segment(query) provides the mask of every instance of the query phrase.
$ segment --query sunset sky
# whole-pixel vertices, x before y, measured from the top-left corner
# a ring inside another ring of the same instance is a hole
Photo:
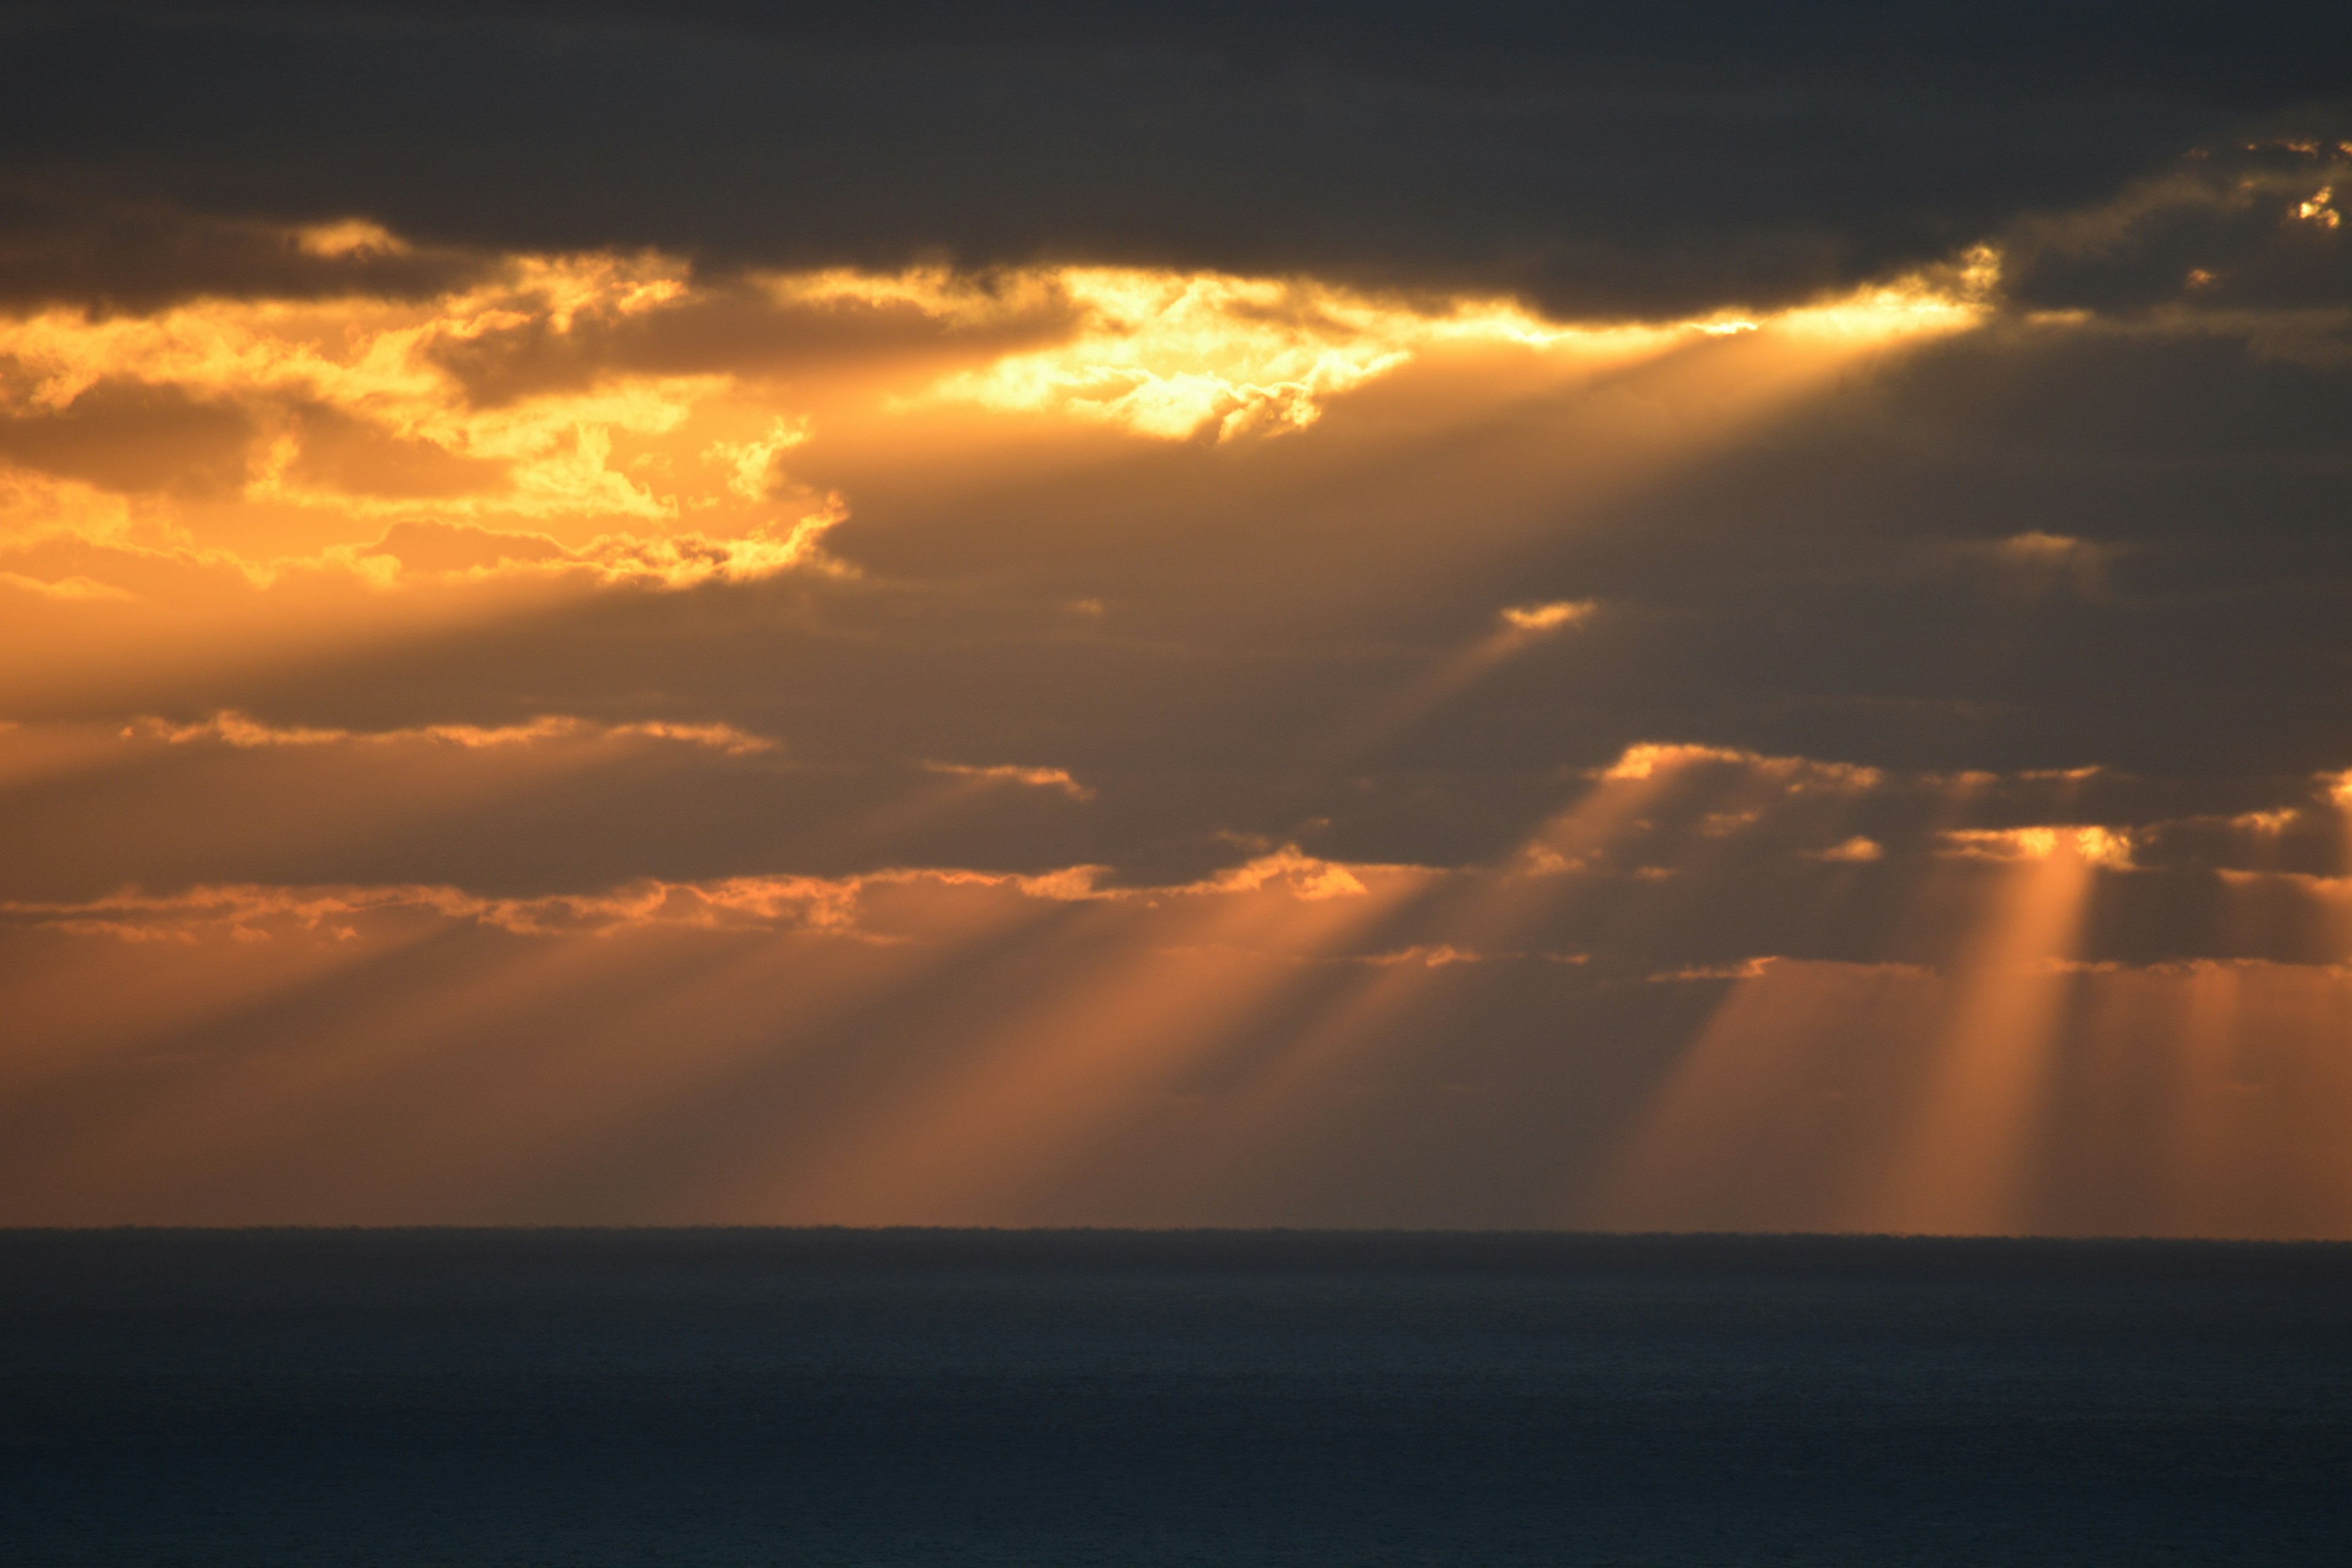
[[[0,1224],[582,1223],[1369,1226],[2352,1237],[2352,7],[2312,6],[2226,33],[2143,5],[1291,7],[705,5],[10,7],[0,13]]]

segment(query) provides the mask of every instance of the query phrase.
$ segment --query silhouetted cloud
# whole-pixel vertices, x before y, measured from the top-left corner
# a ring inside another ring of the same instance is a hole
[[[2321,63],[2352,39],[2332,6],[2233,30],[2131,7],[1928,6],[1685,7],[1639,15],[1607,6],[1220,5],[1155,14],[1057,4],[991,8],[985,20],[946,7],[415,5],[28,8],[15,20],[0,93],[0,156],[44,188],[109,193],[119,214],[175,208],[299,224],[359,216],[457,252],[662,247],[722,268],[1106,260],[1519,295],[1563,315],[1678,314],[1734,301],[1763,308],[1937,258],[2022,215],[2087,204],[2199,142],[2338,90]],[[152,300],[176,287],[305,292],[267,242],[205,227],[183,282],[157,275],[153,247],[62,237],[29,247],[4,286],[12,296]]]

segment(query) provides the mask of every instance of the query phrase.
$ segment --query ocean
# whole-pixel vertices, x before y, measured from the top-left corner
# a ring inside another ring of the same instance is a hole
[[[2259,1564],[2352,1563],[2352,1247],[2324,1245],[1463,1234],[657,1230],[28,1231],[0,1234],[0,1561],[15,1568],[838,1564]]]

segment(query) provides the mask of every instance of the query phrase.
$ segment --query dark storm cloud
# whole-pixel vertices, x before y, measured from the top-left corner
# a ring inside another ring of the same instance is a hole
[[[1561,313],[1664,313],[1785,300],[1944,256],[2028,213],[2090,203],[2199,142],[2339,89],[2323,62],[2340,56],[2347,24],[2333,6],[2233,33],[2138,8],[1793,6],[1184,7],[1164,16],[1080,6],[711,6],[690,7],[133,7],[19,11],[0,65],[0,164],[43,187],[285,222],[358,216],[460,249],[662,246],[715,266],[1099,259],[1319,275],[1392,285],[1517,290]],[[73,230],[26,245],[0,281],[15,296],[145,300],[175,290],[282,289],[287,259],[226,229],[197,234],[177,279],[153,245],[121,246]]]

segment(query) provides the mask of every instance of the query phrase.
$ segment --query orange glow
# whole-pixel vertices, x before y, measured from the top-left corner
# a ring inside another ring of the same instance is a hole
[[[1580,623],[1591,616],[1596,607],[1591,600],[1564,601],[1507,607],[1499,613],[1507,624],[1516,630],[1533,633],[1546,632]]]
[[[1618,1228],[1805,1230],[1862,1228],[2189,1236],[2352,1236],[2352,1159],[2339,1133],[2352,1077],[2339,1047],[2352,1020],[2352,973],[2248,962],[2077,968],[2064,974],[2080,1004],[2057,1028],[2049,994],[2025,997],[1986,974],[1780,961],[1733,986],[1625,1138],[1599,1217]],[[2022,1028],[2014,1049],[1969,1029]]]
[[[2352,875],[2352,769],[2343,773],[2326,776],[2322,782],[2326,786],[2329,798],[2337,810],[2343,846],[2340,868],[2348,875]]]
[[[1017,1199],[1090,1136],[1098,1136],[1185,1062],[1201,1057],[1297,973],[1288,959],[1328,952],[1374,923],[1415,881],[1409,873],[1335,867],[1289,853],[1265,858],[1206,883],[1104,906],[1003,979],[1012,993],[1010,1016],[961,1047],[957,1063],[894,1103],[811,1180],[859,1223],[901,1223],[918,1215],[976,1221]],[[1150,922],[1150,939],[1103,942],[1139,919]]]
[[[665,254],[508,255],[429,298],[194,299],[162,310],[0,314],[0,416],[35,433],[0,451],[0,777],[11,879],[0,897],[0,1221],[585,1219],[1027,1223],[1293,1219],[1327,1167],[1372,1191],[1486,1157],[1486,1131],[1432,1132],[1453,1104],[1516,1129],[1525,1188],[1505,1217],[1663,1228],[2149,1229],[2351,1236],[2352,773],[2155,781],[2091,767],[1926,774],[1892,761],[1977,743],[1916,729],[1840,729],[1842,704],[1891,703],[1874,671],[1761,700],[1691,677],[1721,652],[1722,562],[1677,554],[1645,578],[1626,544],[1656,501],[1738,510],[1740,484],[1820,432],[1797,417],[1907,352],[1987,326],[1983,349],[2089,318],[1998,318],[2000,258],[1983,250],[1792,309],[1640,321],[1551,321],[1518,301],[1201,271],[1076,267],[733,274]],[[2129,548],[2024,525],[2066,512],[2021,510],[1975,542],[1901,535],[1906,595],[2052,589],[2034,613],[2081,610]],[[330,259],[423,253],[359,218],[285,231],[286,255]],[[1829,519],[1790,554],[1843,547]],[[2335,222],[2326,190],[2295,220]]]
[[[1623,1229],[1844,1229],[1861,1224],[1875,1173],[1890,1152],[1886,1101],[1901,1090],[1906,1059],[1916,1050],[1919,1022],[1938,1007],[1944,984],[1933,973],[1909,966],[1811,963],[1784,961],[1753,966],[1737,978],[1696,1039],[1685,1049],[1616,1156],[1601,1213],[1606,1224]]]
[[[1319,420],[1328,400],[1390,373],[1419,354],[1459,347],[1507,347],[1604,364],[1658,351],[1675,341],[1674,327],[1556,327],[1505,301],[1456,301],[1428,312],[1308,281],[1094,268],[1066,268],[1019,278],[1013,291],[1066,299],[1083,324],[1076,337],[1052,349],[1014,354],[941,380],[928,395],[1006,412],[1054,411],[1167,440],[1211,431],[1219,441],[1305,428]]]
[[[811,272],[707,285],[676,257],[594,253],[507,257],[470,285],[426,300],[198,300],[145,315],[45,310],[0,319],[0,413],[58,425],[58,461],[0,465],[0,700],[123,690],[163,654],[226,670],[527,613],[583,595],[856,573],[827,543],[857,498],[800,479],[803,467],[902,460],[911,440],[970,470],[980,448],[1020,437],[1067,453],[1087,429],[1156,442],[1202,437],[1241,447],[1318,426],[1339,403],[1416,375],[1402,402],[1417,432],[1643,372],[1633,401],[1614,390],[1545,418],[1572,424],[1480,479],[1498,492],[1550,488],[1597,498],[1804,393],[1853,353],[1973,321],[1987,275],[1974,262],[1774,316],[1643,324],[1550,322],[1506,300],[1391,298],[1312,280],[1113,268],[1040,268],[989,274]],[[653,372],[623,353],[719,310],[760,313],[763,329],[846,342],[814,371],[707,335]],[[402,237],[353,219],[289,232],[295,249],[324,257],[402,254]],[[1400,713],[1427,709],[1512,650],[1498,641],[1401,698]],[[1590,605],[1564,599],[1504,610],[1508,629],[1535,636],[1580,623]]]
[[[1834,797],[1837,765],[1658,746],[1606,768],[1540,841],[1582,873],[1515,863],[1476,875],[1332,862],[1281,847],[1181,886],[1110,888],[1086,867],[1044,876],[935,870],[627,883],[593,893],[499,898],[444,886],[210,887],[0,907],[0,931],[56,944],[16,1018],[50,1037],[6,1058],[0,1105],[69,1089],[191,1008],[234,1039],[292,1027],[304,1044],[191,1058],[166,1095],[116,1102],[50,1171],[53,1216],[499,1218],[547,1169],[675,1127],[728,1128],[703,1160],[630,1195],[626,1215],[788,1220],[1065,1222],[1136,1211],[1171,1222],[1265,1214],[1234,1175],[1351,1138],[1352,1097],[1408,1068],[1422,1034],[1516,976],[1585,971],[1587,957],[1528,942],[1570,889],[1621,900],[1622,837],[1671,809],[1704,826],[1722,801]],[[2338,1136],[2352,1076],[2337,1047],[2352,1023],[2352,972],[2278,964],[2084,965],[2074,954],[2091,884],[2125,872],[2106,833],[2067,826],[1949,839],[1948,865],[1981,881],[1980,927],[1948,967],[1752,958],[1592,978],[1596,989],[1725,986],[1722,999],[1622,1126],[1600,1191],[1560,1200],[1580,1222],[1644,1228],[2164,1229],[2210,1234],[2352,1234],[2352,1164]],[[471,765],[520,750],[406,740]],[[312,1017],[303,997],[347,992],[365,1005]],[[356,740],[254,748],[293,755],[390,742]],[[805,1081],[819,1097],[803,1114],[782,1088]],[[1083,1172],[1140,1185],[1094,1192]],[[343,1173],[286,1185],[269,1172]],[[333,1140],[377,1152],[344,1165]],[[431,1129],[434,1153],[396,1142]]]
[[[1766,320],[1765,326],[1793,337],[1878,342],[1914,337],[1939,335],[1967,329],[1981,320],[2000,276],[2000,256],[1993,247],[1979,245],[1939,276],[1927,273],[1913,274],[1882,286],[1865,287],[1846,296],[1793,309]]]
[[[2100,830],[2022,829],[2006,837],[2020,851],[1994,896],[1974,950],[1959,962],[1954,993],[1912,1126],[1874,1196],[1869,1222],[1880,1228],[1969,1233],[2014,1231],[2027,1226],[2024,1202],[2061,1014],[2073,983],[2064,963],[2073,958],[2093,879],[2113,850],[2113,839]]]
[[[1690,337],[1759,333],[1798,341],[1875,342],[1965,329],[1982,315],[1981,300],[1998,279],[1998,258],[1980,249],[1946,284],[1920,275],[1755,321],[1722,319],[1663,326],[1576,326],[1545,322],[1505,300],[1459,300],[1430,312],[1310,282],[1093,268],[1022,275],[1012,294],[1065,298],[1087,324],[1076,338],[1051,350],[1007,356],[982,371],[959,373],[939,383],[930,395],[1006,411],[1054,410],[1161,438],[1181,439],[1212,429],[1218,440],[1303,428],[1318,421],[1328,400],[1390,373],[1416,356],[1490,346],[1528,351],[1568,363],[1611,365],[1657,355]],[[934,279],[902,295],[972,307]],[[880,294],[907,288],[877,280]],[[835,274],[835,289],[856,287]]]

